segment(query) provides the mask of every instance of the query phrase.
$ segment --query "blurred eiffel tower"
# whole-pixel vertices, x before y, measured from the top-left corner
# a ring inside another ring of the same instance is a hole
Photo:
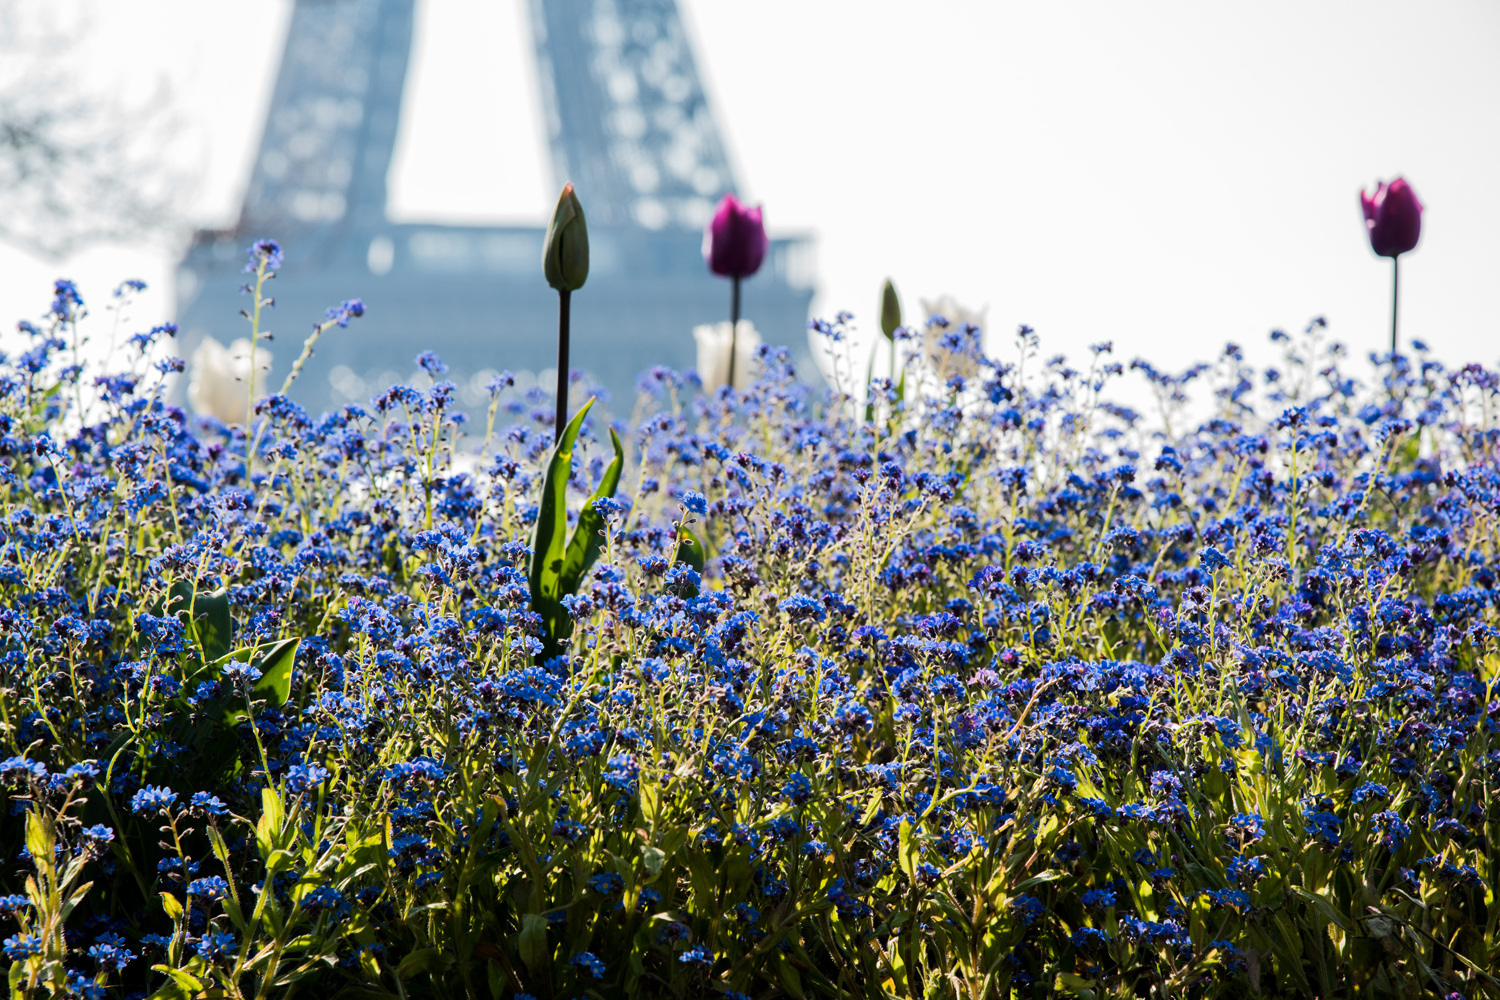
[[[242,212],[233,230],[198,232],[178,271],[178,318],[187,352],[206,333],[225,341],[246,335],[240,290],[246,246],[257,237],[277,238],[286,251],[286,264],[274,285],[277,370],[271,382],[278,385],[302,341],[299,332],[344,298],[362,298],[370,311],[350,328],[324,336],[292,394],[315,414],[350,402],[367,403],[381,377],[407,377],[419,352],[436,349],[473,403],[479,400],[465,380],[487,369],[538,372],[555,365],[555,296],[540,274],[544,228],[393,224],[386,217],[387,183],[410,53],[416,0],[296,0],[271,106]],[[574,296],[572,361],[613,392],[615,412],[629,412],[637,373],[657,363],[683,369],[696,363],[691,326],[727,316],[727,283],[709,274],[701,256],[701,232],[719,196],[737,187],[674,0],[528,0],[555,189],[572,180],[589,220],[592,266],[586,288]],[[770,342],[804,346],[812,289],[810,240],[774,240],[765,267],[745,285],[743,312]]]

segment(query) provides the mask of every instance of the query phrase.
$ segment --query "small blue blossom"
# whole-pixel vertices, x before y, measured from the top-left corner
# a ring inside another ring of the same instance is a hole
[[[605,964],[592,953],[585,951],[576,955],[570,960],[570,964],[582,968],[595,979],[603,979],[605,971]]]
[[[195,950],[199,956],[209,961],[232,957],[238,948],[238,942],[232,934],[215,932],[205,935],[197,944]]]
[[[363,316],[365,312],[365,306],[359,298],[345,301],[338,306],[328,308],[325,318],[341,327],[347,327],[351,318],[355,318]]]
[[[197,879],[187,885],[187,894],[191,897],[197,897],[204,900],[212,901],[227,898],[229,894],[229,884],[220,876],[209,876],[208,877]]]
[[[147,786],[136,792],[131,800],[131,810],[138,815],[147,815],[165,812],[177,799],[177,793],[164,786]]]
[[[42,940],[35,935],[27,934],[25,935],[15,935],[4,939],[3,944],[4,954],[13,962],[20,962],[34,955],[40,955],[43,950]]]

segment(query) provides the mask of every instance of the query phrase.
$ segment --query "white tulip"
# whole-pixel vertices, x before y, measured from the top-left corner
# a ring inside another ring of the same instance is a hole
[[[715,324],[698,325],[693,331],[697,346],[697,370],[705,392],[710,392],[728,382],[731,342],[734,350],[734,389],[744,391],[759,374],[759,351],[762,339],[749,320],[741,319],[738,324],[736,336],[732,336],[731,324],[726,321]]]
[[[248,338],[237,339],[227,348],[212,337],[205,337],[192,355],[188,399],[195,412],[215,417],[225,424],[245,423],[250,401],[251,347]],[[256,380],[258,393],[263,392],[268,382],[272,359],[271,351],[259,346],[254,354],[259,369]]]

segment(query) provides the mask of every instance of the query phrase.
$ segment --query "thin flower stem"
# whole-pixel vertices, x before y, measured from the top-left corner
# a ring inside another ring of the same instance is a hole
[[[313,348],[320,336],[337,321],[329,320],[315,326],[313,333],[305,340],[302,350],[292,367],[280,390],[280,395],[285,395],[299,376],[302,369],[313,352]],[[249,452],[252,461],[269,421],[262,421],[255,434]],[[255,372],[254,353],[252,348],[251,392],[253,397],[254,376]]]
[[[1399,289],[1399,256],[1392,257],[1393,265],[1391,326],[1391,352],[1393,359],[1397,351],[1398,341]]]
[[[568,384],[570,321],[570,290],[560,289],[559,296],[558,363],[557,368],[554,445],[560,442],[568,421]]]
[[[737,338],[737,332],[741,303],[741,280],[740,276],[733,276],[732,281],[731,310],[730,315],[731,332],[727,384],[732,391],[734,383]]]

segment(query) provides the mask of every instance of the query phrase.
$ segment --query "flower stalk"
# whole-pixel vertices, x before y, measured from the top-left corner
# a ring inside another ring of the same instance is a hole
[[[1400,276],[1399,263],[1399,256],[1392,257],[1392,295],[1391,318],[1391,353],[1393,358],[1397,350],[1398,338],[1399,296],[1399,280]]]
[[[554,429],[554,444],[560,441],[568,420],[568,384],[570,337],[570,316],[571,290],[561,289],[558,293],[558,354],[556,380],[556,405]]]
[[[735,356],[737,352],[737,335],[741,304],[741,277],[737,275],[731,279],[732,291],[730,317],[731,331],[728,376],[727,384],[733,388],[735,371]]]
[[[706,262],[713,273],[731,279],[730,349],[727,385],[733,388],[734,381],[738,326],[741,309],[741,284],[743,279],[754,275],[762,265],[768,248],[761,207],[750,208],[741,204],[733,194],[725,194],[705,231],[703,253]]]
[[[1405,179],[1400,177],[1388,183],[1380,181],[1373,195],[1360,191],[1361,205],[1372,249],[1377,255],[1391,257],[1393,264],[1391,326],[1391,354],[1394,359],[1398,346],[1399,256],[1415,248],[1420,238],[1423,206]]]

